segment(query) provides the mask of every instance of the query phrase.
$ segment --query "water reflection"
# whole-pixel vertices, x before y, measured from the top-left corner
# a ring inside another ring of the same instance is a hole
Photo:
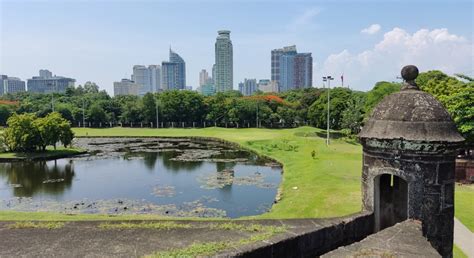
[[[158,157],[162,158],[164,167],[169,170],[173,172],[186,171],[192,171],[202,166],[202,162],[200,161],[194,161],[190,162],[184,161],[180,161],[172,160],[172,158],[176,157],[177,153],[178,152],[171,151],[167,152],[162,152],[158,153]]]
[[[175,140],[171,142],[145,140],[135,141],[115,139],[80,139],[83,148],[92,149],[100,154],[46,162],[42,161],[30,162],[0,163],[0,209],[21,210],[32,211],[36,210],[49,211],[93,213],[127,212],[132,213],[155,213],[163,215],[184,216],[220,216],[237,217],[262,213],[261,207],[270,207],[274,200],[281,177],[281,170],[265,166],[266,161],[251,153],[245,151],[230,149],[223,146],[209,146],[187,141],[179,142]],[[102,145],[93,144],[97,141]]]
[[[16,197],[31,197],[38,193],[43,193],[56,195],[61,193],[70,188],[74,177],[75,176],[73,162],[71,161],[38,161],[36,162],[26,162],[4,163],[0,163],[0,177],[4,178],[7,184],[14,186],[13,189],[13,195]]]

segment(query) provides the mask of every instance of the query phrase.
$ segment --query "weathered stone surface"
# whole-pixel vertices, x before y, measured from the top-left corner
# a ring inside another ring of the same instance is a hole
[[[441,257],[438,253],[422,235],[421,225],[420,221],[408,220],[369,236],[360,242],[347,246],[341,247],[322,256],[323,257],[406,257]]]
[[[315,257],[343,245],[347,245],[360,240],[372,233],[373,225],[373,219],[372,214],[362,213],[342,218],[324,219],[255,220],[239,220],[199,221],[173,220],[159,221],[124,221],[128,223],[150,223],[154,222],[180,224],[184,224],[188,227],[172,227],[168,229],[139,228],[117,229],[105,229],[98,226],[104,222],[67,222],[64,227],[57,229],[35,229],[31,228],[15,229],[8,228],[14,222],[0,222],[0,257],[139,257],[159,251],[185,248],[194,243],[219,242],[236,242],[236,246],[215,255],[218,257],[240,256],[251,257]],[[267,239],[256,241],[246,245],[238,245],[239,241],[254,236],[260,232],[251,232],[231,227],[227,229],[214,227],[223,223],[230,223],[243,226],[258,224],[268,226],[284,227],[286,232],[275,234]],[[120,223],[123,221],[111,221],[106,223]]]
[[[422,224],[422,233],[439,253],[446,258],[452,256],[453,224],[454,179],[456,150],[464,140],[457,130],[450,116],[441,104],[430,94],[420,91],[415,82],[417,74],[417,68],[413,66],[406,66],[401,73],[406,81],[400,92],[394,93],[384,98],[375,108],[371,116],[359,135],[363,148],[363,172],[362,181],[363,203],[364,210],[374,212],[375,223],[375,232],[407,218],[420,220]],[[390,178],[390,184],[386,181]]]
[[[465,139],[457,132],[455,125],[450,116],[439,101],[429,94],[418,90],[403,90],[389,95],[382,100],[375,108],[370,118],[362,130],[359,136],[363,138],[392,139],[403,139],[412,141],[447,142],[461,142]]]

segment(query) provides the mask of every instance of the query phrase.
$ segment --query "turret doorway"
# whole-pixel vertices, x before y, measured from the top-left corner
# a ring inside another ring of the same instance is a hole
[[[375,188],[374,199],[375,231],[379,231],[385,228],[392,226],[397,223],[406,220],[408,216],[408,185],[405,180],[397,176],[389,174],[384,174],[377,176],[374,180],[374,190]]]

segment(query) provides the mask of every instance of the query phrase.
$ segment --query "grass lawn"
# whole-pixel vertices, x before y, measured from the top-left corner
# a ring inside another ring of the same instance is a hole
[[[456,185],[455,196],[455,216],[472,232],[474,232],[474,185]]]
[[[454,245],[453,248],[453,258],[468,258],[466,254],[456,245]]]
[[[57,157],[61,157],[73,155],[82,153],[85,151],[80,149],[75,148],[71,148],[57,147],[56,151],[52,147],[48,147],[46,151],[44,152],[40,152],[22,153],[14,152],[0,153],[0,161],[3,159],[23,159],[27,160],[40,159],[52,159]]]
[[[254,217],[255,218],[320,218],[342,216],[361,211],[361,190],[360,179],[362,168],[362,149],[359,144],[349,143],[343,140],[333,140],[329,148],[325,144],[325,138],[315,137],[314,132],[325,132],[311,127],[302,127],[294,129],[236,129],[216,128],[194,129],[134,129],[117,127],[106,129],[74,128],[76,136],[192,136],[215,137],[238,143],[257,152],[271,157],[284,164],[284,172],[281,186],[282,200],[273,206],[270,212]],[[474,194],[474,189],[470,187],[458,187],[456,189],[456,216],[472,230],[473,226],[473,212],[472,202]],[[45,213],[27,213],[23,215],[19,212],[0,212],[0,220],[4,220],[9,218],[74,220],[99,219],[113,219],[117,218],[105,215],[68,215]],[[157,218],[152,216],[131,215],[118,218],[125,219],[135,218],[140,219]],[[317,158],[312,158],[311,153],[314,149]]]

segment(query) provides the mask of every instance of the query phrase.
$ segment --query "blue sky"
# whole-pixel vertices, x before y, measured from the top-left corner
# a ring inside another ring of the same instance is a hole
[[[86,81],[93,81],[112,94],[114,81],[130,77],[133,64],[159,64],[168,58],[168,50],[170,46],[185,59],[187,67],[187,85],[198,86],[199,72],[203,68],[209,71],[214,63],[214,44],[218,29],[230,29],[234,48],[234,87],[245,78],[265,79],[270,77],[270,50],[295,43],[299,52],[311,52],[314,60],[313,86],[321,86],[320,77],[327,74],[337,78],[344,72],[345,84],[360,90],[368,90],[379,80],[395,80],[402,66],[411,63],[419,66],[420,70],[441,69],[448,73],[462,73],[473,75],[473,4],[469,1],[349,1],[20,1],[0,1],[1,16],[0,45],[0,73],[27,79],[37,74],[39,69],[46,68],[56,74],[77,79],[77,84],[82,84]],[[341,84],[339,79],[332,84]]]

